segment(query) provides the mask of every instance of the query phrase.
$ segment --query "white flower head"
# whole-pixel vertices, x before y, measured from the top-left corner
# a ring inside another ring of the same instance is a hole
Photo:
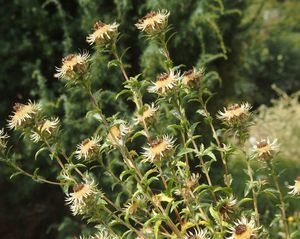
[[[264,138],[266,139],[261,139],[261,140],[256,142],[256,143],[253,147],[253,157],[259,158],[262,159],[266,159],[272,157],[279,150],[279,146],[277,142],[277,139],[275,139],[271,142],[269,138]]]
[[[196,87],[200,82],[203,78],[205,70],[203,69],[205,68],[200,68],[198,71],[194,66],[193,69],[189,70],[190,71],[185,71],[183,74],[182,80],[183,84],[189,87]]]
[[[237,199],[232,195],[230,197],[220,198],[217,203],[217,207],[219,212],[226,217],[230,214],[234,212],[236,208],[237,203]]]
[[[156,162],[160,161],[164,158],[168,156],[174,147],[174,142],[173,138],[167,135],[165,135],[161,138],[159,138],[149,143],[148,142],[148,147],[142,149],[146,150],[145,151],[143,154],[144,158],[146,158],[142,161]]]
[[[89,35],[86,39],[86,40],[90,45],[97,44],[104,44],[108,42],[118,34],[118,30],[119,24],[118,24],[115,22],[111,24],[106,24],[101,21],[99,21],[95,23],[94,28],[94,32]]]
[[[113,145],[121,144],[125,143],[123,142],[124,136],[125,136],[129,133],[131,129],[128,125],[124,123],[119,123],[121,124],[116,124],[111,127],[108,133],[107,138],[109,143]]]
[[[38,124],[36,131],[33,131],[32,136],[31,134],[31,139],[35,142],[39,142],[41,139],[41,135],[43,135],[43,134],[48,137],[54,133],[57,128],[59,123],[59,118],[56,118],[52,119],[48,119],[44,120]]]
[[[297,195],[300,195],[300,176],[298,176],[294,182],[295,182],[295,184],[291,186],[288,186],[289,189],[293,189],[288,193],[295,196]]]
[[[137,21],[139,22],[134,25],[140,30],[147,33],[148,34],[152,34],[162,30],[165,29],[168,23],[168,18],[170,14],[170,12],[166,10],[161,10],[157,11],[152,11],[142,18]]]
[[[224,122],[224,123],[232,125],[243,122],[248,118],[250,114],[250,109],[253,107],[248,103],[244,103],[240,104],[235,104],[231,105],[226,108],[224,106],[224,111],[225,112],[219,111],[218,112],[217,118],[218,118]]]
[[[233,224],[235,225],[234,226],[229,228],[231,235],[228,239],[250,239],[255,236],[258,229],[255,225],[255,223],[253,219],[250,220],[250,221],[244,217],[243,217]]]
[[[73,187],[73,192],[68,194],[66,198],[66,204],[70,205],[70,208],[74,216],[75,215],[83,215],[86,209],[86,203],[89,197],[91,197],[99,193],[96,182],[91,178],[85,178],[83,183],[78,184]]]
[[[154,93],[164,95],[172,91],[177,85],[180,79],[180,74],[179,72],[175,73],[172,69],[170,72],[171,73],[163,73],[157,76],[156,81],[157,82],[152,82],[153,85],[148,87],[148,91],[151,93]]]
[[[39,111],[40,111],[40,106],[29,100],[27,104],[16,103],[13,108],[14,110],[12,114],[12,115],[9,116],[8,124],[8,128],[13,129],[17,129],[23,126],[24,126],[33,119],[35,114]]]
[[[84,158],[84,160],[87,160],[91,158],[94,154],[100,147],[99,141],[100,143],[100,138],[96,136],[97,137],[93,137],[83,140],[78,146],[77,144],[77,149],[75,152],[77,159],[80,159]]]
[[[62,61],[62,66],[60,67],[56,67],[56,68],[57,73],[53,76],[61,79],[63,78],[68,79],[72,79],[78,75],[79,75],[85,72],[86,70],[87,63],[90,56],[88,52],[87,51],[83,51],[83,53],[75,54],[70,54],[63,58]]]
[[[154,103],[150,104],[152,105],[145,104],[143,108],[143,111],[139,113],[136,119],[136,122],[142,124],[145,122],[146,124],[151,122],[155,117],[158,110],[158,107],[155,107]]]
[[[185,239],[209,239],[211,238],[208,233],[207,229],[201,230],[203,229],[194,229],[194,232],[187,232],[184,238]]]

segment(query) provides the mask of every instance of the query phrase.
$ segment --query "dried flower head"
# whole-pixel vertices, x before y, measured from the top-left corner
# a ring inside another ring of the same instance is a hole
[[[186,179],[186,186],[189,188],[193,188],[197,185],[200,178],[200,175],[197,173],[192,173],[190,177]]]
[[[277,142],[277,139],[275,139],[271,142],[268,137],[267,139],[262,139],[259,141],[257,141],[253,148],[253,156],[257,158],[266,159],[271,157],[279,150],[279,146]]]
[[[155,140],[147,144],[150,146],[143,149],[146,151],[142,154],[145,158],[146,159],[142,161],[156,162],[160,161],[164,158],[168,156],[174,147],[174,141],[172,137],[165,135],[163,137]]]
[[[207,239],[211,238],[208,233],[207,229],[202,230],[200,229],[194,229],[194,232],[187,232],[185,237],[183,238],[186,239]]]
[[[59,119],[57,118],[49,120],[47,119],[42,121],[38,124],[37,129],[37,130],[32,132],[31,139],[35,142],[37,142],[41,140],[41,135],[46,135],[44,136],[48,137],[53,134],[56,130],[58,126],[59,122]]]
[[[259,228],[256,228],[254,220],[252,218],[249,222],[245,217],[242,217],[241,219],[234,223],[235,225],[235,226],[230,228],[230,230],[231,236],[227,239],[250,239],[255,236],[258,229]]]
[[[226,217],[228,217],[228,213],[229,214],[233,213],[235,209],[237,204],[237,200],[231,195],[230,197],[223,198],[221,197],[219,201],[217,203],[217,208],[220,213]]]
[[[100,138],[96,136],[97,137],[93,137],[83,140],[78,146],[77,144],[77,149],[75,153],[78,160],[79,159],[84,158],[84,160],[87,160],[92,158],[99,149],[100,146],[99,141],[100,143]]]
[[[234,125],[245,122],[245,120],[247,120],[250,114],[250,112],[249,112],[252,107],[249,103],[244,103],[240,104],[235,104],[231,105],[226,108],[224,106],[224,112],[220,111],[218,113],[217,117],[225,123],[230,125]]]
[[[89,197],[99,193],[98,188],[97,190],[97,185],[94,180],[90,178],[89,179],[85,178],[83,183],[78,184],[73,187],[73,192],[68,194],[66,198],[66,203],[69,205],[73,215],[77,215],[84,214],[84,213],[86,209],[86,203]]]
[[[147,33],[148,34],[153,34],[166,28],[166,27],[168,23],[168,18],[170,14],[169,11],[165,10],[160,10],[155,12],[153,11],[147,14],[147,15],[137,21],[139,22],[134,25],[138,28],[138,29]]]
[[[203,79],[204,73],[204,68],[202,68],[198,70],[195,68],[192,69],[188,71],[186,71],[183,73],[183,77],[182,80],[185,85],[189,87],[197,87],[202,79]]]
[[[61,68],[57,67],[56,68],[57,73],[53,76],[61,79],[63,78],[68,79],[73,79],[82,74],[86,71],[87,65],[88,60],[90,55],[87,51],[83,51],[83,53],[81,54],[72,54],[68,55],[62,59],[62,64]]]
[[[13,108],[14,109],[13,113],[9,117],[8,123],[8,127],[11,129],[16,129],[26,125],[30,122],[32,122],[32,120],[34,116],[40,109],[39,105],[36,104],[30,101],[26,104],[16,103]]]
[[[0,132],[0,152],[3,150],[5,150],[7,145],[7,141],[6,141],[9,136],[5,133],[4,129],[1,129]]]
[[[86,39],[87,42],[91,45],[95,43],[95,44],[102,45],[108,43],[112,39],[118,35],[118,28],[119,24],[115,23],[115,22],[111,24],[106,24],[101,21],[99,21],[94,24],[93,34],[92,32]]]
[[[123,142],[123,137],[130,131],[130,127],[124,123],[120,123],[122,124],[116,124],[111,127],[108,133],[108,136],[107,136],[109,143],[113,144],[111,145],[122,144]]]
[[[171,69],[170,73],[163,73],[157,76],[156,81],[157,82],[153,82],[152,81],[153,85],[148,87],[148,91],[152,93],[161,94],[163,95],[168,93],[172,91],[177,84],[180,78],[180,72],[176,73],[172,70]]]
[[[288,186],[289,189],[291,189],[293,190],[288,193],[291,194],[295,196],[298,195],[300,195],[300,176],[298,176],[294,182],[296,183],[292,186]]]
[[[158,108],[154,106],[154,103],[150,104],[152,105],[147,105],[149,104],[144,105],[143,110],[137,117],[137,119],[136,121],[141,124],[143,124],[144,121],[146,124],[151,123],[154,118],[155,118]]]

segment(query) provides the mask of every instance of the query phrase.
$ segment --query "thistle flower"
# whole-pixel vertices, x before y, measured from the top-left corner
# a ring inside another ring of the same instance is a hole
[[[234,223],[235,226],[229,228],[231,235],[228,239],[250,239],[255,236],[256,232],[259,229],[257,228],[256,228],[254,220],[252,218],[249,222],[245,217],[242,217],[241,219]]]
[[[288,186],[289,189],[291,189],[293,190],[288,193],[291,194],[295,196],[298,195],[300,195],[300,176],[298,176],[294,182],[296,183],[292,186]]]
[[[200,229],[196,230],[198,229],[195,229],[194,232],[187,232],[185,237],[183,238],[186,239],[207,239],[211,238],[208,234],[208,233],[207,229],[202,230]]]
[[[254,153],[253,157],[260,158],[264,159],[272,157],[278,150],[279,148],[279,146],[277,142],[277,139],[275,139],[271,142],[268,137],[265,139],[261,139],[261,140],[256,142],[256,143],[253,147],[253,153]]]
[[[34,131],[31,136],[31,139],[35,142],[37,142],[41,140],[41,135],[43,134],[47,134],[47,136],[50,136],[56,130],[59,123],[59,119],[57,118],[50,120],[44,120],[38,124],[37,129],[37,131]]]
[[[16,103],[13,108],[14,109],[13,113],[9,117],[8,123],[8,127],[11,129],[16,129],[26,125],[30,121],[32,120],[34,116],[40,109],[39,105],[38,105],[33,102],[32,102],[29,100],[27,104]]]
[[[115,23],[115,22],[111,24],[106,24],[101,21],[99,21],[94,24],[94,32],[89,35],[86,39],[87,42],[91,45],[95,44],[94,43],[99,45],[108,43],[111,39],[115,37],[118,33],[117,29],[118,29],[119,24]]]
[[[233,213],[237,204],[237,200],[231,195],[230,197],[222,198],[222,196],[218,202],[217,201],[217,206],[216,206],[219,212],[226,217],[228,217],[228,213],[229,214]]]
[[[56,67],[57,72],[54,76],[54,77],[62,79],[62,78],[71,79],[85,72],[88,60],[90,55],[87,51],[83,51],[83,53],[81,54],[70,54],[63,58],[62,61],[62,66],[60,67]]]
[[[147,14],[147,15],[137,21],[139,22],[134,25],[138,28],[138,29],[147,33],[148,34],[152,34],[162,30],[166,27],[168,22],[168,18],[170,14],[170,12],[166,10],[160,10],[155,12],[153,11]]]
[[[77,159],[85,158],[83,159],[86,160],[87,160],[91,158],[99,148],[100,146],[99,141],[100,143],[100,138],[96,136],[97,137],[91,137],[90,139],[86,139],[82,141],[78,146],[77,144],[77,149],[75,152]]]
[[[180,78],[180,74],[179,73],[175,73],[172,69],[169,74],[167,73],[163,73],[157,76],[156,81],[157,82],[153,82],[152,81],[153,85],[148,87],[148,91],[151,93],[161,94],[163,95],[173,90],[173,89],[177,84]]]
[[[5,150],[7,145],[7,141],[6,140],[9,136],[5,133],[4,129],[0,129],[0,152],[3,150]]]
[[[192,88],[198,86],[200,81],[201,81],[204,75],[204,68],[202,68],[198,70],[194,67],[192,67],[194,68],[188,71],[186,71],[183,73],[183,77],[182,80],[185,85]]]
[[[112,126],[109,131],[107,136],[108,140],[112,145],[120,144],[124,143],[123,142],[122,138],[130,131],[130,127],[125,124],[126,123],[120,123],[122,124],[117,124]]]
[[[73,187],[73,192],[68,194],[66,198],[66,204],[70,205],[70,208],[73,214],[73,215],[77,215],[84,214],[86,207],[88,199],[99,192],[97,188],[97,185],[94,180],[90,178],[89,179],[85,178],[83,183],[78,184]]]
[[[168,156],[173,148],[174,148],[174,141],[172,137],[165,135],[161,138],[156,140],[149,143],[148,142],[149,147],[143,148],[146,151],[142,154],[145,158],[144,162],[145,161],[155,162],[160,161],[164,158]]]
[[[192,173],[190,177],[187,179],[186,180],[186,186],[189,188],[193,188],[197,185],[200,178],[200,175],[197,173]]]
[[[225,123],[231,125],[233,125],[244,122],[249,117],[250,113],[251,112],[249,112],[252,107],[249,103],[243,103],[241,104],[235,104],[231,105],[226,108],[224,106],[224,112],[220,111],[218,113],[217,117]]]
[[[142,113],[138,115],[136,120],[137,122],[142,124],[144,122],[149,123],[155,118],[158,107],[155,107],[153,102],[151,105],[145,104],[147,105],[144,105]]]

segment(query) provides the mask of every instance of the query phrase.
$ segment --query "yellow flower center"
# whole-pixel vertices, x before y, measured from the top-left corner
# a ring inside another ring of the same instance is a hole
[[[238,225],[235,229],[234,239],[250,239],[253,231],[252,230],[251,228],[246,225],[242,224]]]
[[[113,142],[118,139],[121,138],[121,133],[119,127],[119,125],[117,125],[113,126],[110,130],[108,135],[108,139],[112,142]]]
[[[238,104],[234,104],[234,105],[228,107],[226,111],[226,114],[229,119],[236,117],[238,117],[242,115],[243,113],[244,115],[244,111]]]
[[[166,150],[167,150],[168,144],[166,141],[162,140],[157,140],[159,141],[152,142],[150,145],[150,151],[151,155],[153,155],[155,157],[159,156],[162,153]]]
[[[74,190],[72,197],[76,199],[80,199],[86,196],[90,190],[90,186],[86,184],[79,184],[75,186],[74,185],[73,192]]]
[[[174,79],[169,76],[169,75],[165,73],[160,75],[157,78],[156,84],[157,88],[165,88],[170,85],[172,85],[172,84],[174,81]]]
[[[104,34],[106,34],[111,30],[109,26],[110,25],[102,24],[104,25],[99,26],[101,27],[95,28],[95,32],[93,33],[96,39],[97,38],[103,38],[104,36]]]
[[[68,70],[73,70],[74,67],[78,64],[78,60],[76,55],[75,54],[71,54],[63,58],[62,63],[63,61],[63,67],[64,67]]]
[[[270,154],[270,153],[272,150],[270,143],[269,145],[266,140],[264,140],[260,142],[257,145],[257,150],[259,154],[259,155]]]
[[[154,28],[156,23],[159,23],[159,18],[158,14],[154,12],[151,12],[146,15],[146,16],[141,19],[139,23],[144,25],[146,29],[147,28],[151,28],[150,27]]]
[[[87,154],[95,145],[95,143],[91,140],[87,139],[82,142],[82,146],[81,149],[80,149],[83,154]]]

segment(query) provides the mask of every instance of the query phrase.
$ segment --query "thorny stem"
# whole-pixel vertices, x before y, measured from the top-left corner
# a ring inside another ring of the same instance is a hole
[[[36,176],[34,176],[34,175],[27,172],[18,166],[14,164],[10,164],[11,166],[20,172],[24,175],[29,176],[27,177],[35,178]],[[39,176],[37,176],[37,182],[38,181],[43,182],[49,184],[56,185],[60,186],[61,184],[61,183],[53,181],[47,180]]]
[[[258,209],[257,197],[257,193],[254,187],[253,171],[250,164],[250,160],[248,159],[246,159],[248,175],[249,176],[252,190],[253,204],[254,209],[255,213],[255,218],[256,224],[259,228],[260,226],[260,215]]]
[[[164,186],[167,191],[167,189],[168,187],[166,179],[164,178],[162,168],[159,166],[157,166],[158,170],[159,170],[160,176],[162,180]],[[180,215],[177,209],[177,208],[174,209],[177,219],[182,226],[183,222],[181,220]]]
[[[122,58],[119,56],[116,45],[116,43],[115,41],[112,45],[112,53],[115,57],[118,60],[121,71],[126,81],[130,80],[129,79],[129,78],[126,72],[124,65],[122,61]]]
[[[204,173],[206,177],[208,183],[212,188],[212,182],[207,169],[204,165],[205,164],[203,158],[200,156],[197,156],[200,162],[200,164],[202,167]],[[181,119],[181,121],[187,121],[187,120],[186,116],[184,112],[182,112],[181,107],[177,99],[173,97],[173,101],[176,108],[180,115]],[[197,144],[193,138],[193,135],[189,132],[187,132],[187,135],[188,137],[191,141],[195,150],[196,150],[197,154],[198,155],[199,155],[200,152],[198,147]],[[216,201],[217,200],[214,192],[212,190],[212,194],[213,200],[215,203]]]
[[[280,204],[280,208],[282,216],[282,220],[284,225],[286,239],[288,239],[290,238],[289,234],[289,230],[287,220],[285,209],[285,205],[282,193],[280,188],[279,183],[278,175],[276,173],[274,166],[270,160],[268,162],[269,167],[271,171],[272,177],[276,187],[276,189],[279,195]]]
[[[226,186],[230,187],[230,184],[228,176],[228,169],[226,160],[224,157],[224,153],[221,151],[219,151],[221,156],[222,164],[223,162],[224,178],[225,179],[224,181],[226,185]],[[212,123],[212,121],[213,120],[209,119],[209,125],[211,129],[213,136],[213,137],[215,140],[219,149],[223,148],[222,147],[221,143],[219,139],[215,129]],[[201,93],[199,95],[199,101],[204,111],[206,116],[209,117],[210,117],[210,114],[207,109],[206,105],[203,101]]]
[[[43,138],[43,140],[47,146],[49,150],[55,158],[60,166],[63,170],[64,172],[65,170],[65,168],[61,160],[56,153],[51,147],[48,141],[46,140],[48,139]]]

